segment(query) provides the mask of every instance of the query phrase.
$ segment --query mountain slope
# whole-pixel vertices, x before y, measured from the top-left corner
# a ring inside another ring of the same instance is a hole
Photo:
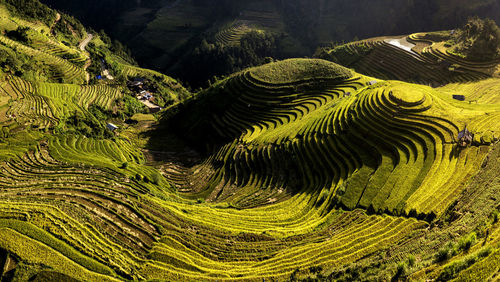
[[[201,46],[203,38],[210,43],[222,42],[223,34],[234,35],[233,40],[242,34],[238,27],[245,26],[249,29],[259,30],[285,37],[277,45],[281,53],[263,56],[278,59],[311,55],[319,45],[327,46],[333,42],[348,42],[356,38],[367,38],[375,36],[406,34],[430,30],[440,30],[451,29],[466,22],[468,17],[475,16],[491,18],[500,24],[499,10],[500,6],[499,0],[452,1],[448,0],[430,1],[397,1],[387,0],[365,1],[313,0],[264,1],[260,0],[242,1],[213,0],[207,1],[183,0],[127,1],[105,0],[81,3],[73,1],[45,0],[43,2],[78,16],[96,29],[103,29],[127,44],[141,63],[148,66],[177,76],[193,85],[198,85],[215,76],[227,75],[236,70],[232,68],[222,70],[209,68],[211,61],[195,60],[198,65],[208,64],[204,71],[211,72],[201,79],[188,73],[191,53]],[[238,56],[235,60],[243,60],[243,64],[237,64],[238,70],[250,66],[245,56]],[[176,65],[181,61],[182,66]],[[183,64],[187,70],[182,69]]]
[[[93,281],[136,280],[287,280],[328,279],[335,280],[444,279],[481,280],[498,276],[499,229],[498,216],[498,163],[500,127],[499,78],[476,77],[466,83],[448,84],[438,88],[370,76],[321,59],[291,59],[247,69],[215,82],[208,88],[193,95],[168,76],[136,66],[123,47],[102,33],[95,33],[83,52],[80,47],[90,34],[69,16],[52,11],[39,19],[20,14],[7,5],[0,5],[2,64],[0,83],[0,279],[5,280],[88,280]],[[145,88],[167,108],[159,114],[149,114],[136,95]],[[466,126],[474,135],[472,142],[460,148],[457,134]],[[454,100],[453,95],[464,95],[464,101]],[[385,75],[395,74],[388,68]]]

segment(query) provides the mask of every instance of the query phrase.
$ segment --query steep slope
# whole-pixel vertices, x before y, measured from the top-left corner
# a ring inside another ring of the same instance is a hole
[[[199,165],[185,169],[174,164],[163,166],[168,178],[187,196],[195,199],[204,198],[211,202],[230,203],[230,207],[254,211],[293,207],[294,211],[279,210],[281,215],[298,214],[303,225],[317,213],[326,218],[340,208],[357,211],[361,208],[369,213],[388,214],[436,222],[436,218],[445,221],[450,217],[450,209],[461,199],[467,201],[471,182],[491,156],[491,143],[498,140],[500,111],[495,90],[499,79],[466,84],[452,84],[438,89],[395,81],[382,81],[354,73],[340,66],[319,60],[304,60],[299,59],[279,62],[238,73],[220,82],[199,95],[197,99],[179,108],[180,114],[166,117],[171,129],[179,131],[192,145],[206,148],[209,157]],[[443,237],[446,232],[435,227],[425,231],[420,231],[401,241],[394,241],[389,258],[383,260],[385,265],[414,254],[419,256],[419,266],[412,265],[415,271],[427,263],[433,263],[438,248],[444,245]],[[329,271],[316,272],[299,268],[296,275],[346,275],[333,260],[320,265]],[[378,256],[368,256],[360,261],[376,280],[388,273],[370,261]],[[458,146],[458,134],[465,126],[475,134],[472,146],[464,148]],[[484,102],[475,104],[454,100],[452,96],[458,94]],[[498,199],[494,198],[482,218],[488,217]],[[437,267],[428,277],[438,277],[443,268]],[[465,236],[475,228],[471,226],[454,237]],[[458,214],[473,212],[478,208],[469,206]],[[344,265],[354,265],[355,260],[344,261]],[[457,221],[450,230],[459,227],[462,221]],[[429,247],[418,247],[428,240]],[[475,261],[485,258],[484,251]]]
[[[352,68],[361,73],[387,79],[394,79],[436,87],[450,83],[476,81],[490,77],[500,77],[500,56],[497,55],[500,43],[500,29],[491,21],[476,19],[470,19],[466,25],[461,29],[439,32],[417,33],[406,36],[374,38],[350,43],[331,48],[325,48],[316,54],[320,58],[332,61]],[[474,58],[468,53],[475,48],[479,49],[476,53],[491,57],[485,60],[476,54]],[[486,40],[489,45],[482,43]]]
[[[479,140],[481,135],[498,136],[495,123],[499,118],[498,108],[487,105],[472,107],[465,103],[454,103],[450,95],[425,87],[392,81],[384,82],[352,74],[347,69],[319,60],[287,60],[237,74],[208,90],[206,95],[215,95],[215,99],[201,99],[185,110],[193,118],[183,115],[172,121],[178,126],[184,122],[188,128],[181,127],[193,144],[205,144],[212,140],[219,152],[205,164],[215,173],[203,190],[195,190],[193,196],[210,195],[208,199],[230,201],[234,205],[245,207],[260,205],[286,198],[288,194],[300,192],[328,195],[328,200],[351,209],[359,207],[378,212],[384,211],[394,214],[419,214],[424,217],[440,215],[463,188],[460,184],[469,177],[464,171],[474,175],[489,149],[479,143],[468,149],[457,149],[457,134],[466,124]],[[484,114],[488,114],[488,123],[484,124]],[[194,171],[205,171],[195,167]],[[254,195],[259,193],[259,201]]]
[[[180,1],[174,0],[124,1],[108,0],[80,2],[56,0],[44,0],[43,2],[74,14],[96,29],[104,29],[130,46],[141,62],[159,69],[170,69],[183,54],[188,54],[198,46],[190,44],[201,36],[208,40],[212,39],[214,34],[225,33],[243,21],[252,27],[269,31],[286,32],[296,39],[293,44],[300,45],[301,53],[312,54],[317,46],[337,42],[350,41],[354,38],[366,38],[389,34],[406,34],[427,30],[439,30],[450,29],[462,24],[471,16],[489,17],[500,23],[499,13],[500,5],[497,0],[453,1],[448,0],[430,1],[409,1],[404,2],[387,0],[346,2],[339,0],[312,0],[264,1],[260,0],[242,1],[214,0],[196,1],[190,0]],[[212,73],[209,77],[220,74]]]
[[[8,6],[2,6],[5,57],[0,82],[0,278],[19,281],[70,280],[100,281],[117,280],[289,280],[304,279],[385,280],[411,277],[417,279],[488,279],[498,273],[498,170],[500,109],[498,94],[498,78],[447,85],[437,88],[366,76],[329,61],[314,59],[291,59],[244,70],[222,80],[193,96],[169,76],[135,66],[118,43],[112,44],[104,34],[94,34],[84,53],[78,45],[89,36],[85,29],[78,35],[69,17],[51,11],[49,24],[17,14]],[[169,98],[171,105],[159,115],[148,114],[124,83],[129,82],[155,85],[156,95]],[[475,135],[470,145],[458,147],[458,133],[466,126]],[[34,43],[38,38],[64,50],[55,50]],[[114,79],[95,78],[105,70],[111,71]],[[23,72],[23,64],[38,64],[39,68]],[[466,96],[465,102],[452,99],[457,94]],[[54,34],[50,32],[51,26],[64,31]],[[88,69],[81,65],[90,59]],[[186,143],[200,152],[186,148]]]

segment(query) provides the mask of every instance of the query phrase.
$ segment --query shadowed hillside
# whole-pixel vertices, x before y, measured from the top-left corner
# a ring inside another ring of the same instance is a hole
[[[318,46],[327,46],[333,42],[344,42],[377,36],[407,34],[424,31],[452,29],[465,23],[470,16],[488,17],[500,23],[500,4],[499,0],[477,1],[452,1],[446,0],[430,1],[396,1],[392,0],[360,1],[318,0],[264,1],[260,0],[242,1],[213,0],[207,1],[186,0],[122,1],[109,0],[85,2],[45,0],[43,2],[73,14],[84,20],[95,29],[104,29],[131,48],[135,56],[142,65],[162,71],[188,82],[194,87],[205,86],[205,82],[215,76],[227,75],[245,68],[265,63],[264,57],[279,59],[312,55]],[[255,53],[256,58],[236,46],[223,47],[227,40],[237,42],[248,30],[261,30],[276,38],[271,44],[277,48],[278,52]],[[212,44],[221,43],[221,48],[214,52],[209,52],[200,58],[196,50],[203,49],[203,39]],[[192,64],[201,67],[201,72],[192,71]]]

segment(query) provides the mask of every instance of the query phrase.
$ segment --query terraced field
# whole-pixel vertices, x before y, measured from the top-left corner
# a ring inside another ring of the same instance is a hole
[[[312,233],[303,222],[293,224],[285,217],[278,219],[273,214],[284,209],[276,207],[232,213],[224,209],[201,206],[148,196],[148,189],[158,189],[153,185],[130,181],[115,171],[83,165],[73,166],[53,159],[45,148],[39,147],[34,151],[3,165],[2,174],[1,237],[16,242],[20,240],[30,242],[25,245],[8,244],[0,246],[19,255],[33,257],[33,252],[47,253],[52,259],[43,263],[54,267],[60,273],[75,277],[89,277],[93,280],[104,279],[108,280],[138,271],[134,278],[163,279],[189,278],[204,279],[239,277],[255,278],[256,270],[268,277],[277,277],[289,274],[300,266],[314,265],[324,262],[339,264],[364,256],[426,224],[412,219],[404,219],[385,216],[366,216],[362,211],[336,212],[329,216],[328,225],[337,227],[333,230],[326,229]],[[208,214],[220,219],[214,222],[199,222]],[[241,220],[241,225],[230,229],[228,224],[235,219]],[[320,216],[308,217],[312,226],[318,225],[312,219],[323,221]],[[255,220],[247,220],[264,212],[268,215]],[[280,240],[278,234],[290,238]],[[268,230],[281,224],[279,229]],[[348,249],[357,249],[354,254]],[[299,236],[307,232],[308,236]],[[36,262],[36,256],[30,260]]]
[[[350,67],[361,73],[385,79],[392,79],[433,86],[441,86],[450,83],[458,83],[482,80],[492,76],[498,77],[497,68],[498,62],[479,63],[466,61],[448,52],[444,46],[444,42],[438,40],[434,41],[428,38],[434,38],[425,34],[412,34],[405,39],[416,45],[411,51],[406,50],[387,42],[387,37],[370,39],[346,44],[331,50],[321,56],[324,59],[330,60]]]
[[[54,79],[62,78],[68,81],[78,83],[82,83],[85,79],[86,76],[84,70],[61,58],[52,54],[53,51],[47,52],[32,48],[28,46],[19,43],[8,38],[4,36],[0,36],[0,43],[11,48],[18,50],[31,56],[42,62],[52,66],[55,72]]]
[[[252,29],[246,22],[237,22],[233,24],[233,25],[226,29],[224,29],[217,33],[215,38],[217,43],[224,45],[239,45],[240,43],[240,39],[247,33],[253,30]]]
[[[63,58],[67,58],[68,61],[82,68],[84,64],[88,58],[85,53],[79,52],[73,48],[71,48],[61,43],[47,37],[39,33],[33,33],[33,38],[34,40],[33,45],[36,49],[49,54],[57,56]]]
[[[94,280],[133,279],[198,280],[242,279],[252,280],[331,275],[335,270],[388,250],[401,242],[416,242],[425,234],[430,222],[445,215],[448,207],[467,189],[467,182],[478,172],[490,153],[490,143],[498,140],[500,108],[494,105],[496,84],[488,81],[475,84],[482,91],[473,98],[485,102],[474,104],[452,100],[450,92],[467,93],[472,85],[456,84],[437,89],[395,81],[384,81],[368,77],[324,60],[294,59],[246,70],[223,80],[201,94],[171,119],[193,145],[203,139],[214,149],[205,160],[190,168],[174,163],[159,166],[160,171],[146,164],[144,155],[134,144],[122,137],[99,140],[82,136],[56,135],[41,137],[34,147],[18,153],[1,163],[0,241],[4,242],[0,248],[16,257],[15,275],[19,279],[59,275]],[[108,86],[84,86],[27,82],[13,76],[6,76],[2,90],[13,99],[8,110],[18,117],[29,112],[33,120],[54,124],[73,111],[85,112],[89,105],[96,104],[108,109],[121,92]],[[478,137],[472,147],[457,149],[457,134],[466,124]],[[401,249],[396,256],[403,257],[412,253],[413,249]],[[219,107],[210,104],[211,98],[220,101]],[[49,273],[42,267],[25,265],[43,265],[51,267]],[[46,254],[47,260],[33,253]],[[184,121],[186,112],[192,117]]]
[[[239,280],[249,281],[318,279],[343,280],[438,279],[481,280],[498,278],[500,230],[498,220],[500,111],[499,80],[492,71],[497,62],[472,65],[442,51],[440,43],[421,43],[428,38],[414,35],[407,39],[416,43],[412,52],[380,39],[349,44],[341,51],[332,51],[330,59],[343,60],[339,52],[346,52],[356,60],[346,64],[357,71],[320,59],[289,59],[242,71],[213,84],[187,100],[175,99],[174,104],[156,117],[149,115],[146,122],[134,124],[133,120],[146,115],[125,116],[118,107],[129,90],[118,83],[100,82],[89,85],[81,77],[86,75],[79,65],[88,59],[83,52],[69,60],[61,58],[73,54],[73,47],[58,45],[54,37],[41,37],[30,47],[0,35],[0,42],[52,67],[74,84],[28,80],[6,70],[0,77],[0,280],[72,280],[99,281],[132,280],[202,281]],[[127,64],[126,60],[107,54],[106,59],[113,58],[115,70],[125,78],[139,76],[155,77],[169,85],[173,99],[186,90],[171,77]],[[72,115],[90,120],[97,120],[99,124],[116,123],[118,128],[102,136],[60,130]],[[458,135],[466,126],[474,135],[471,143],[460,148]],[[460,71],[443,68],[438,61],[452,61]],[[97,49],[105,45],[97,37],[94,42]],[[31,23],[33,30],[43,30],[39,23]],[[191,153],[189,160],[179,161],[186,152]],[[453,95],[464,95],[464,101],[454,100]],[[151,160],[154,152],[163,158]],[[231,45],[232,38],[220,37]],[[91,112],[97,105],[101,114]],[[439,81],[439,87],[426,86]]]
[[[76,111],[85,111],[92,104],[100,106],[104,108],[110,108],[113,102],[118,98],[122,97],[122,93],[117,89],[104,85],[82,86],[71,84],[31,83],[14,76],[3,77],[4,81],[0,89],[3,95],[10,97],[10,101],[11,106],[6,114],[9,119],[14,119],[19,123],[28,123],[36,126],[40,128],[47,128],[56,125],[61,118],[68,117]]]
[[[330,195],[329,200],[333,202],[335,194],[341,204],[350,209],[358,207],[395,214],[421,214],[425,216],[439,215],[461,190],[460,183],[469,177],[462,172],[469,171],[473,175],[488,152],[487,148],[473,147],[462,151],[457,155],[455,142],[458,132],[467,124],[476,126],[478,133],[483,128],[489,128],[487,135],[495,136],[499,133],[495,123],[499,115],[498,109],[487,107],[482,111],[468,112],[468,105],[457,105],[429,87],[418,86],[397,82],[380,82],[372,86],[367,86],[369,78],[352,76],[340,81],[335,77],[307,79],[302,73],[303,80],[283,82],[274,84],[255,76],[268,70],[255,69],[244,72],[224,81],[219,87],[228,95],[239,93],[224,111],[213,116],[207,123],[202,123],[199,127],[211,127],[210,131],[220,133],[220,139],[236,138],[233,142],[225,144],[218,153],[202,166],[212,166],[210,170],[216,171],[204,190],[196,191],[195,195],[209,195],[209,199],[229,201],[234,205],[245,207],[256,206],[288,198],[289,190],[309,192],[318,194],[323,190]],[[488,112],[490,124],[475,124]],[[224,167],[216,169],[217,163],[224,163]],[[470,121],[463,120],[458,116],[467,116]],[[319,90],[315,83],[321,84],[324,89]],[[206,169],[195,168],[203,174]],[[201,130],[196,126],[193,131]]]

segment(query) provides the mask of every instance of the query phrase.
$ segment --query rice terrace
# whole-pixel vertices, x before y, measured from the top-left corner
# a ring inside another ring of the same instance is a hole
[[[500,29],[487,12],[500,13],[499,1],[473,1],[454,14],[486,16],[464,18],[453,29],[426,30],[407,27],[407,34],[372,34],[355,26],[343,26],[335,16],[346,16],[352,6],[336,1],[228,1],[222,0],[148,1],[88,1],[120,25],[100,30],[97,20],[76,16],[87,11],[71,1],[0,0],[0,281],[488,281],[500,280]],[[429,0],[438,18],[445,20],[457,8],[445,0]],[[314,2],[322,8],[318,15],[312,12]],[[338,12],[328,5],[338,3]],[[377,0],[378,5],[388,5],[387,1]],[[129,38],[122,43],[114,38]]]

